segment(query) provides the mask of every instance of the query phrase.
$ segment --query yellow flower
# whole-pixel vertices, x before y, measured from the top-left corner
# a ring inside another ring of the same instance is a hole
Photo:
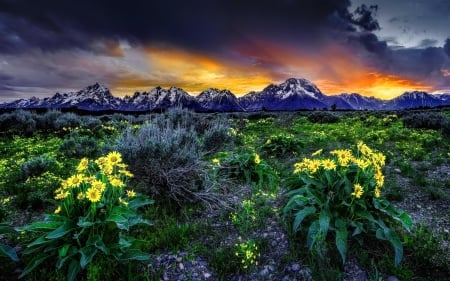
[[[369,157],[371,154],[372,156],[373,151],[365,144],[361,141],[360,140],[357,144],[358,151],[360,151],[364,156]]]
[[[113,165],[115,165],[119,164],[122,160],[121,154],[119,152],[113,151],[114,152],[110,152],[106,157],[107,157],[107,161]]]
[[[89,162],[87,158],[82,158],[79,164],[76,169],[78,172],[82,172],[86,170]]]
[[[315,159],[313,160],[311,160],[308,165],[308,169],[311,174],[312,174],[316,173],[319,168],[320,168],[321,162],[319,160]]]
[[[101,192],[97,189],[93,187],[92,187],[88,189],[86,193],[86,196],[91,202],[96,203],[94,202],[99,202],[101,198]]]
[[[61,212],[61,206],[58,206],[56,210],[55,209],[54,213],[57,214]]]
[[[312,156],[320,155],[322,153],[323,149],[320,149],[312,153]]]
[[[98,165],[102,172],[108,175],[108,174],[112,174],[113,170],[113,164],[112,166],[106,157],[101,157],[94,161]]]
[[[132,177],[134,176],[130,171],[122,169],[123,170],[119,170],[119,174],[120,173],[128,177]]]
[[[96,180],[91,183],[92,187],[93,188],[97,190],[101,193],[106,189],[106,185],[102,181]]]
[[[255,153],[254,156],[254,163],[258,165],[261,161],[259,155]]]
[[[123,198],[119,198],[119,203],[124,205],[125,206],[129,205],[128,204],[128,202],[127,201],[122,199]]]
[[[379,187],[383,186],[384,182],[384,175],[382,173],[381,169],[377,169],[377,170],[374,175],[374,180],[375,178],[377,187]]]
[[[379,198],[381,194],[380,191],[380,190],[377,186],[374,191],[374,194],[376,198]]]
[[[370,162],[369,161],[358,158],[355,158],[351,161],[353,161],[353,163],[357,165],[360,169],[364,169],[368,167],[370,164]]]
[[[115,177],[114,177],[110,179],[110,184],[115,187],[119,187],[120,188],[124,186],[124,184],[119,178]]]
[[[84,200],[86,197],[84,193],[80,193],[77,195],[77,199],[80,200]]]
[[[220,160],[216,158],[215,158],[211,160],[213,161],[212,162],[218,166],[220,166]]]
[[[63,191],[59,192],[59,193],[55,195],[54,199],[57,200],[62,200],[69,196],[70,192],[68,191]]]
[[[350,150],[348,149],[344,149],[340,150],[335,150],[330,152],[330,154],[335,155],[338,157],[338,162],[340,166],[347,167],[353,156]]]
[[[136,193],[132,190],[127,190],[127,195],[130,199],[131,198],[136,196]]]
[[[81,183],[83,180],[83,175],[79,174],[77,174],[72,176],[67,179],[67,186],[70,187],[78,187]]]
[[[334,161],[331,159],[324,159],[326,160],[322,160],[322,166],[323,166],[325,170],[334,170],[336,169],[336,165]]]
[[[299,162],[294,164],[294,169],[295,167],[294,171],[295,175],[296,173],[305,172],[307,170],[307,166],[305,162]]]
[[[350,194],[353,196],[357,198],[358,199],[362,196],[364,192],[363,187],[359,184],[355,184],[353,188],[354,191]]]

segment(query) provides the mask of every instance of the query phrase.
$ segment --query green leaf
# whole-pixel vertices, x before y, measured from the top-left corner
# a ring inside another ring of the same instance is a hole
[[[347,250],[348,246],[347,242],[348,232],[347,228],[345,227],[338,227],[336,230],[336,239],[335,237],[336,246],[341,256],[343,263],[345,263]]]
[[[43,262],[48,258],[52,256],[45,254],[40,254],[33,258],[31,262],[27,264],[23,271],[19,277],[20,278],[21,278],[28,274],[35,268]]]
[[[139,250],[134,249],[130,249],[123,253],[120,258],[121,261],[127,261],[131,260],[142,261],[146,261],[150,259],[150,255],[147,253],[143,252]]]
[[[62,223],[62,221],[49,221],[45,222],[36,222],[29,225],[18,228],[19,231],[46,231],[53,230],[59,227]]]
[[[18,261],[19,259],[15,250],[11,247],[7,245],[1,244],[0,245],[0,256],[8,257],[12,260],[14,261]]]
[[[309,206],[297,212],[297,213],[294,220],[293,227],[293,232],[296,233],[301,224],[304,219],[305,218],[310,215],[315,213],[316,212],[316,208],[312,206]]]
[[[58,250],[58,253],[59,257],[64,257],[66,256],[68,251],[71,246],[70,244],[66,244]]]
[[[308,230],[307,239],[307,246],[311,249],[314,245],[317,240],[318,238],[319,240],[320,228],[319,221],[317,220],[315,220],[310,226]]]
[[[399,217],[398,217],[403,226],[409,231],[411,231],[413,225],[413,221],[410,216],[406,212],[402,211]]]
[[[97,253],[97,249],[94,247],[90,246],[82,248],[80,251],[79,251],[81,255],[80,264],[81,268],[85,268],[85,266],[91,262],[93,258],[96,254]]]
[[[94,236],[90,236],[87,242],[87,245],[91,246],[92,245],[96,247],[98,249],[107,254],[108,252],[108,250],[106,246],[102,240],[102,237],[99,235],[92,235]]]
[[[65,236],[66,234],[71,232],[74,228],[73,228],[71,223],[67,222],[66,222],[53,231],[49,233],[45,236],[45,238],[50,239],[56,239]]]
[[[56,267],[57,269],[61,269],[64,264],[67,260],[72,259],[73,256],[77,254],[78,254],[78,249],[76,247],[72,246],[71,246],[66,256],[62,258],[58,259],[57,264],[56,262]]]
[[[135,210],[139,208],[140,207],[155,203],[154,202],[154,200],[151,200],[141,195],[142,196],[137,196],[133,198],[129,201],[128,207],[131,209]]]
[[[403,256],[403,247],[400,240],[396,234],[392,231],[391,230],[387,233],[385,233],[385,235],[387,239],[392,245],[394,249],[395,252],[395,256],[394,261],[396,267],[401,261]]]
[[[73,281],[75,280],[77,275],[81,269],[81,268],[77,260],[72,260],[72,261],[69,266],[68,271],[67,280],[69,281]]]
[[[330,219],[330,214],[326,210],[322,210],[320,213],[319,218],[320,230],[323,234],[326,238],[329,227]]]

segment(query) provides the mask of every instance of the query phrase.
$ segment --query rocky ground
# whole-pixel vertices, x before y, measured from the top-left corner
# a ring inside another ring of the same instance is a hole
[[[268,250],[261,254],[260,264],[247,273],[228,276],[226,280],[235,281],[279,280],[284,281],[300,281],[313,280],[311,269],[301,261],[284,262],[283,257],[289,254],[290,248],[288,235],[284,227],[275,218],[268,223],[264,229],[253,236],[262,238],[268,242]],[[443,234],[450,238],[450,198],[448,190],[444,190],[443,198],[432,200],[423,187],[418,186],[413,180],[401,176],[399,170],[392,167],[394,180],[400,187],[404,200],[392,204],[408,212],[416,225],[423,224],[430,227],[437,234]],[[206,260],[199,256],[191,257],[188,252],[180,251],[176,253],[163,253],[153,257],[153,261],[149,266],[154,273],[159,272],[162,280],[220,280],[209,267]],[[350,258],[344,265],[343,281],[369,281],[369,273],[359,265],[355,258]],[[450,165],[441,165],[429,171],[427,175],[429,179],[440,181],[450,180]],[[399,281],[395,276],[384,276],[379,280],[394,281]],[[450,241],[444,239],[442,247],[450,252]],[[235,239],[231,233],[229,238],[225,239],[224,243],[232,243]],[[446,259],[450,265],[450,253],[445,257],[437,257]],[[279,208],[278,204],[275,199],[272,203]],[[190,256],[187,262],[186,256]]]

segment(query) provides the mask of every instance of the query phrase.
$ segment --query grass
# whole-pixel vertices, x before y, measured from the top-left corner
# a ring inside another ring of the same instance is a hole
[[[309,253],[305,248],[302,237],[292,235],[279,214],[286,201],[284,194],[284,179],[293,172],[293,164],[319,149],[329,150],[349,147],[360,141],[387,155],[386,180],[384,194],[389,200],[400,202],[405,199],[407,189],[398,179],[408,180],[430,198],[448,204],[450,179],[431,179],[428,172],[448,163],[450,140],[437,130],[404,128],[401,118],[388,113],[354,112],[333,112],[339,115],[340,121],[333,123],[314,123],[308,120],[307,112],[290,113],[250,114],[242,113],[229,118],[230,125],[236,132],[234,142],[215,155],[221,160],[231,155],[237,159],[246,153],[257,153],[272,172],[272,182],[258,185],[258,174],[252,170],[247,171],[252,180],[246,183],[243,170],[238,177],[219,173],[207,180],[214,180],[228,192],[228,207],[208,208],[201,204],[170,205],[160,202],[145,210],[145,217],[153,221],[153,226],[134,229],[136,236],[144,242],[146,252],[159,253],[186,251],[189,255],[203,257],[219,280],[226,280],[237,273],[243,276],[256,276],[273,254],[272,241],[261,234],[269,232],[272,222],[285,232],[289,245],[277,263],[277,268],[281,269],[293,263],[299,262],[309,267],[317,280],[341,280],[343,268],[339,256],[334,254],[324,245]],[[29,212],[38,215],[51,206],[51,191],[48,191],[49,178],[64,178],[74,170],[79,159],[65,156],[58,148],[72,134],[37,132],[32,136],[0,137],[0,151],[3,156],[0,162],[0,205],[1,217],[21,225],[27,222],[25,213]],[[371,281],[394,274],[401,280],[409,280],[413,277],[417,280],[437,280],[447,273],[446,264],[440,264],[445,258],[435,258],[443,255],[442,241],[449,239],[448,233],[442,232],[437,235],[428,226],[420,225],[410,234],[404,233],[402,242],[405,248],[404,260],[397,268],[393,264],[393,254],[390,246],[368,237],[363,246],[356,245],[350,253],[370,275]],[[106,260],[100,260],[87,267],[82,280],[100,280],[119,275],[124,280],[159,280],[163,272],[149,273],[138,269],[140,265],[134,264],[130,268],[117,266]],[[44,155],[56,159],[57,167],[44,176],[45,180],[32,176],[28,181],[33,184],[34,195],[24,196],[19,192],[25,183],[20,181],[20,165],[31,158]],[[140,126],[123,120],[119,123],[109,122],[96,132],[81,127],[79,134],[93,138],[97,141],[99,149],[105,148],[127,126]],[[258,264],[243,269],[242,256],[236,255],[236,245],[246,241],[255,241],[261,254]],[[29,276],[28,280],[38,280],[39,274],[53,280],[64,280],[64,276],[58,274],[53,265],[47,265],[34,275]],[[15,270],[15,264],[0,257],[1,268],[0,279]],[[20,236],[12,241],[22,247],[33,238]],[[43,205],[33,209],[32,196],[42,199]],[[152,120],[152,116],[140,117],[141,122]],[[198,120],[205,120],[208,115],[195,115]],[[203,161],[212,161],[210,155]]]

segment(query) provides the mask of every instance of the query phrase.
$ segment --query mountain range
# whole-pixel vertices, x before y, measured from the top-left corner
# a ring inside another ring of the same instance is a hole
[[[290,78],[280,84],[272,84],[258,92],[251,92],[238,98],[228,90],[221,90],[214,88],[208,88],[195,97],[180,88],[172,87],[166,89],[157,87],[147,92],[137,92],[132,96],[126,96],[122,98],[113,96],[107,88],[97,83],[79,91],[60,94],[56,92],[54,96],[40,99],[35,97],[28,99],[22,99],[7,103],[0,104],[0,108],[30,109],[49,108],[59,109],[64,108],[73,108],[94,111],[106,110],[129,111],[157,111],[175,107],[180,107],[202,112],[260,111],[262,110],[281,111],[324,109],[353,110],[393,110],[426,107],[433,107],[450,105],[450,94],[443,94],[435,95],[420,91],[407,92],[390,100],[383,100],[373,97],[366,97],[356,93],[329,96],[322,93],[316,85],[305,79]]]

